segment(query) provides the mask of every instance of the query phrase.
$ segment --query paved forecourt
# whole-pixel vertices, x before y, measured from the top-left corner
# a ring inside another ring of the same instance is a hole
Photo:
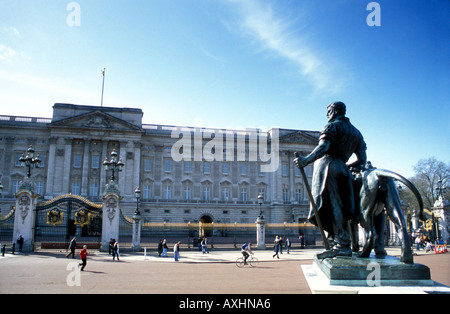
[[[283,252],[279,259],[274,258],[271,250],[261,251],[255,250],[255,256],[260,262],[258,266],[238,268],[235,264],[236,259],[241,256],[240,250],[217,250],[204,254],[198,251],[181,251],[179,262],[174,262],[173,253],[169,251],[169,257],[158,257],[154,250],[145,256],[143,252],[122,254],[119,262],[112,260],[112,256],[102,252],[94,251],[89,255],[85,271],[79,273],[77,265],[80,259],[66,259],[66,251],[42,251],[30,254],[16,255],[7,254],[0,258],[0,293],[125,293],[224,294],[309,294],[311,290],[302,270],[302,265],[311,265],[313,256],[319,249],[296,249],[287,254]],[[431,260],[432,280],[446,284],[450,284],[448,265],[450,254],[435,255],[429,254],[415,257],[418,263],[424,263],[420,260]],[[397,248],[389,248],[387,252],[391,255],[398,255],[401,251]]]

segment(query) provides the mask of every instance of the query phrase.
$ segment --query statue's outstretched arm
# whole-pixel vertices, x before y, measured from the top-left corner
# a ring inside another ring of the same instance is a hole
[[[304,157],[300,156],[294,159],[294,163],[297,167],[302,168],[303,168],[309,164],[314,162],[316,160],[324,156],[330,147],[330,143],[329,141],[325,139],[321,139],[318,145],[308,156]]]

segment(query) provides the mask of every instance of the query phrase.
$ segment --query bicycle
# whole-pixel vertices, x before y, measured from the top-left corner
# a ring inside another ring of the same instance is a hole
[[[249,265],[252,267],[254,267],[258,265],[259,263],[258,259],[252,254],[248,257],[247,261],[247,265]],[[244,257],[242,256],[236,260],[236,266],[240,268],[244,267],[245,265]]]

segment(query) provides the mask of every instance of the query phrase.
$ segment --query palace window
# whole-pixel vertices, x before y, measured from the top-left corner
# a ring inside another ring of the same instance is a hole
[[[166,199],[167,200],[172,198],[172,189],[171,185],[164,185],[164,199]]]
[[[185,186],[184,189],[184,200],[191,200],[191,187],[189,186]]]
[[[210,187],[203,187],[203,200],[208,201],[210,201]]]

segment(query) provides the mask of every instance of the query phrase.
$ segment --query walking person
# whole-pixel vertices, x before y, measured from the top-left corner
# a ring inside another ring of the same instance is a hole
[[[174,252],[174,260],[177,261],[178,261],[179,257],[179,249],[181,242],[177,242],[174,246],[173,250]]]
[[[87,264],[87,257],[88,253],[87,251],[87,247],[88,246],[84,245],[82,250],[81,250],[79,254],[82,261],[83,262],[78,265],[81,266],[80,272],[81,270],[82,272]]]
[[[69,258],[71,254],[73,259],[75,258],[76,241],[76,237],[73,237],[71,241],[70,242],[69,247],[70,253],[65,257]]]
[[[113,250],[113,246],[115,242],[116,241],[112,238],[110,238],[109,245],[109,255],[111,255]]]
[[[290,252],[291,243],[289,238],[287,238],[286,241],[286,251],[288,255]]]
[[[164,257],[168,257],[167,252],[168,248],[167,246],[167,242],[165,238],[163,241],[163,249],[162,256]]]
[[[113,246],[112,250],[113,260],[114,262],[116,255],[117,257],[117,261],[121,261],[119,259],[119,243],[116,241],[115,240]]]
[[[158,245],[158,255],[160,258],[163,251],[163,246],[162,239],[160,239]]]
[[[282,237],[280,237],[279,240],[279,253],[282,254],[283,254],[282,251],[284,243],[284,241]]]
[[[209,251],[207,245],[207,238],[203,238],[202,242],[201,240],[202,252],[203,254],[208,253],[209,255]]]
[[[274,244],[274,252],[275,252],[273,256],[273,259],[276,255],[279,260],[279,242],[280,240],[278,236],[276,236],[274,242],[275,246]]]

